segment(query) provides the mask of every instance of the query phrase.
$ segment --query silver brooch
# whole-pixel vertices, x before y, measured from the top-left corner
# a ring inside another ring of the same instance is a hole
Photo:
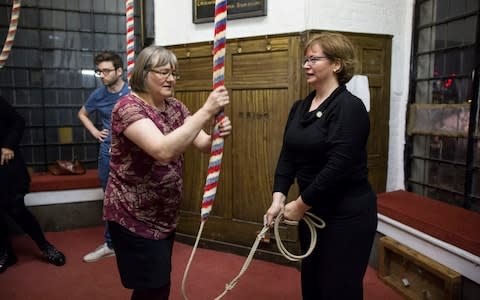
[[[319,111],[316,113],[316,117],[318,118],[321,118],[323,114],[321,111]]]

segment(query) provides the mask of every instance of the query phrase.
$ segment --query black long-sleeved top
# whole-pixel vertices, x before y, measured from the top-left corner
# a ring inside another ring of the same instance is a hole
[[[299,100],[292,106],[285,129],[283,144],[276,170],[273,191],[287,195],[290,188],[296,178],[302,198],[305,203],[323,211],[336,205],[330,201],[353,197],[372,191],[368,181],[367,158],[366,146],[370,127],[368,114],[361,100],[352,94],[342,85],[335,90],[317,109],[311,112],[308,111],[316,92],[313,92],[303,100]],[[353,205],[346,202],[347,206]]]

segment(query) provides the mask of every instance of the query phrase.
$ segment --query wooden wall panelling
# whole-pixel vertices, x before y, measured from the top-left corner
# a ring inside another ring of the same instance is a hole
[[[193,90],[211,90],[212,82],[212,43],[204,43],[202,44],[198,44],[188,47],[176,48],[172,49],[176,55],[179,62],[179,72],[181,76],[177,83],[177,87],[176,91]]]
[[[282,130],[275,130],[275,124],[282,124],[288,112],[288,104],[286,99],[288,86],[288,37],[269,39],[260,38],[252,40],[238,41],[232,46],[237,50],[231,52],[231,79],[228,83],[228,87],[232,88],[232,120],[235,126],[233,161],[234,178],[233,203],[233,218],[240,220],[261,223],[266,206],[271,200],[271,191],[273,170],[282,136]],[[277,153],[272,153],[275,149]]]
[[[263,215],[271,202],[271,190],[275,168],[283,136],[284,125],[291,105],[298,96],[291,97],[292,86],[296,86],[292,74],[297,74],[298,60],[292,58],[292,47],[297,47],[292,41],[292,37],[262,37],[250,40],[237,41],[232,44],[231,59],[231,81],[227,86],[232,88],[232,118],[236,128],[233,140],[234,145],[233,158],[233,219],[239,222],[252,222],[256,224],[259,231],[262,225]],[[281,229],[283,238],[290,250],[296,246],[296,240],[295,227],[286,227]],[[260,249],[277,251],[273,245],[260,244]],[[250,245],[252,240],[243,239],[242,245]]]
[[[198,216],[200,215],[200,207],[203,195],[203,190],[207,173],[209,154],[202,153],[192,146],[185,154],[184,173],[184,195],[181,207],[182,211]],[[226,197],[230,196],[231,180],[227,180],[229,167],[231,160],[229,156],[225,156],[222,160],[223,166],[219,182],[219,187],[217,191],[217,199],[221,199],[215,203],[212,211],[212,215],[227,215],[231,209],[230,202],[222,200]],[[193,113],[200,107],[208,96],[210,91],[189,91],[185,92],[177,92],[175,96],[182,100]],[[225,142],[225,151],[230,151],[231,145],[227,139]],[[210,125],[203,130],[210,133]]]
[[[219,240],[223,246],[227,245],[232,252],[234,248],[249,249],[262,225],[263,215],[271,201],[271,190],[275,168],[281,146],[286,118],[293,102],[306,96],[310,90],[305,81],[302,63],[304,45],[310,36],[319,31],[308,31],[303,33],[234,39],[227,42],[225,82],[230,94],[231,102],[226,111],[232,121],[234,128],[232,135],[227,139],[220,178],[220,184],[212,214],[204,231],[203,240]],[[368,146],[369,154],[370,179],[377,193],[385,189],[388,136],[388,125],[391,37],[385,36],[346,33],[354,43],[360,62],[359,73],[369,75],[372,109],[370,113],[372,130]],[[179,59],[181,78],[177,83],[176,96],[194,112],[201,106],[211,90],[212,43],[196,43],[170,47]],[[178,232],[188,236],[195,236],[200,222],[200,205],[208,163],[208,155],[189,150],[185,155],[185,193]],[[281,227],[282,238],[290,250],[296,251],[296,227]],[[273,241],[269,244],[260,244],[260,252],[273,253],[278,251]],[[288,196],[289,201],[297,197],[298,191],[294,186]]]
[[[233,155],[234,182],[233,193],[233,215],[235,219],[261,223],[265,211],[271,203],[271,191],[274,172],[283,135],[283,127],[279,124],[285,124],[289,107],[286,89],[259,89],[257,90],[235,90],[232,95],[236,100],[233,104],[234,115],[232,116],[236,126],[235,134],[232,138],[235,148]]]
[[[370,135],[367,146],[368,154],[369,179],[373,188],[377,193],[384,192],[386,188],[388,157],[389,113],[390,115],[390,90],[391,46],[391,36],[379,35],[351,34],[349,37],[356,46],[358,63],[358,73],[368,76],[370,88],[370,120],[371,126]]]
[[[290,106],[297,100],[305,95],[305,90],[306,84],[304,76],[303,67],[303,58],[302,35],[292,35],[289,40],[289,48],[288,52],[289,57],[288,64],[288,98],[290,102]]]
[[[238,40],[231,45],[232,51],[228,54],[231,58],[230,64],[231,70],[231,77],[227,84],[228,88],[236,89],[241,88],[284,88],[288,86],[288,62],[289,58],[288,53],[288,37],[267,39],[263,38],[259,38],[252,40]]]

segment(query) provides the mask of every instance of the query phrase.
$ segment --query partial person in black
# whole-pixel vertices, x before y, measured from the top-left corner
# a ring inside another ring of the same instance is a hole
[[[23,231],[29,235],[39,248],[44,259],[48,262],[58,266],[65,265],[65,256],[52,245],[46,239],[37,220],[26,207],[24,201],[24,196],[29,192],[30,178],[24,160],[20,151],[19,146],[23,133],[25,124],[24,120],[4,98],[0,96],[0,147],[1,151],[0,166],[0,273],[2,273],[17,262],[17,258],[13,250],[10,238],[7,219],[8,217],[20,226]]]
[[[322,33],[308,42],[304,51],[303,67],[307,81],[315,90],[304,99],[295,102],[290,112],[284,134],[284,139],[275,174],[272,203],[266,214],[268,224],[272,224],[275,217],[283,210],[285,219],[294,220],[301,220],[307,210],[326,221],[326,228],[317,229],[318,239],[314,252],[301,263],[301,283],[303,300],[320,300],[325,299],[350,300],[363,299],[363,278],[365,274],[377,224],[376,197],[368,181],[367,158],[366,146],[370,128],[368,114],[362,101],[350,93],[345,86],[353,75],[355,62],[353,45],[345,36],[337,33]],[[305,253],[310,243],[310,231],[303,221],[299,223],[299,236],[301,248]],[[295,179],[299,187],[300,193],[295,200],[285,204],[289,190]]]

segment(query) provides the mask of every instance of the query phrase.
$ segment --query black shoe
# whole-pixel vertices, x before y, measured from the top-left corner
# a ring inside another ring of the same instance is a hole
[[[15,264],[18,260],[15,254],[10,250],[3,250],[1,251],[0,252],[0,273],[1,273],[5,272],[8,268],[9,267]]]
[[[42,249],[42,255],[48,262],[57,266],[61,266],[65,264],[66,260],[66,259],[63,253],[58,250],[52,245],[49,244]]]

